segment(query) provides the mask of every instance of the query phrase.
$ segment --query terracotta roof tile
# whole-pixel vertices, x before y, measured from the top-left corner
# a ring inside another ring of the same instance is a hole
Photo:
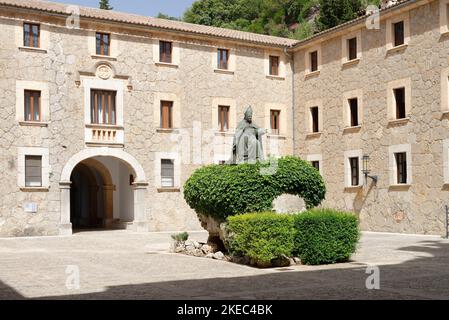
[[[290,39],[271,36],[233,30],[187,23],[183,22],[142,16],[131,14],[79,6],[81,17],[112,21],[116,22],[127,23],[146,26],[154,28],[172,31],[191,33],[195,34],[219,37],[234,40],[250,42],[264,45],[289,47],[297,43],[298,41]],[[14,7],[31,9],[61,14],[66,14],[67,10],[68,4],[58,3],[40,0],[0,0],[0,5],[12,6]]]

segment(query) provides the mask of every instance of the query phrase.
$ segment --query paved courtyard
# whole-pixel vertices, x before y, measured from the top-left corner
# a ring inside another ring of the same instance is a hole
[[[418,236],[372,233],[364,233],[357,253],[351,263],[318,267],[302,266],[263,270],[221,261],[177,255],[168,253],[171,233],[134,233],[127,231],[94,231],[74,234],[70,237],[24,238],[0,239],[0,299],[22,299],[26,298],[53,299],[449,299],[449,241],[435,236]],[[380,290],[366,290],[367,265],[379,266],[380,273]],[[191,239],[203,240],[207,237],[204,232],[191,233]],[[73,287],[79,269],[79,288]]]

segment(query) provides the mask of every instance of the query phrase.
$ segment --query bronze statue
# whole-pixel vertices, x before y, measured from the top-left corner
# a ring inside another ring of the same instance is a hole
[[[262,137],[265,133],[265,130],[254,124],[252,120],[253,112],[250,105],[245,112],[243,120],[237,126],[233,142],[233,155],[231,161],[232,164],[237,164],[247,162],[253,163],[255,162],[264,160],[262,141]]]

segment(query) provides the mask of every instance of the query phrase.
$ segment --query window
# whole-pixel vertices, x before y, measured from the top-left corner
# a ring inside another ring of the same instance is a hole
[[[275,135],[279,135],[280,133],[280,110],[270,110],[270,119],[271,133]]]
[[[96,90],[91,89],[91,123],[95,124],[116,125],[116,91]]]
[[[357,39],[356,37],[347,40],[348,44],[348,61],[354,60],[357,59]]]
[[[279,56],[269,56],[269,74],[273,76],[278,76],[279,74]]]
[[[351,127],[355,127],[359,125],[358,110],[358,99],[356,98],[351,98],[353,99],[349,99],[350,119],[350,125]]]
[[[222,105],[218,106],[218,123],[220,132],[225,132],[229,130],[229,113],[230,107],[228,106],[220,106]]]
[[[226,163],[226,161],[224,160],[219,160],[218,164],[221,165],[225,165]]]
[[[161,159],[161,186],[164,187],[174,187],[174,160],[170,159]]]
[[[312,124],[312,132],[315,133],[319,132],[319,108],[317,107],[314,107],[310,108],[310,109]]]
[[[318,171],[320,171],[320,162],[318,161],[311,161],[311,165]]]
[[[359,158],[357,157],[353,157],[349,158],[351,177],[351,186],[358,186],[359,184]]]
[[[42,156],[32,156],[26,155],[25,158],[25,186],[28,187],[42,187]]]
[[[229,59],[229,50],[225,49],[218,49],[217,54],[218,52],[218,60],[217,58],[218,64],[217,68],[220,69],[226,70],[228,69]]]
[[[401,21],[393,24],[394,40],[394,46],[399,46],[404,44],[405,43],[404,26],[404,21]]]
[[[394,95],[396,107],[396,119],[402,119],[406,118],[406,114],[405,95],[405,88],[396,88],[398,89],[394,89]]]
[[[163,63],[172,63],[172,42],[164,41],[160,41],[159,44],[159,61]]]
[[[397,184],[407,184],[407,159],[405,151],[400,153],[395,153],[396,166],[397,172]]]
[[[96,54],[99,55],[109,56],[110,54],[110,34],[102,33],[98,33],[97,31],[96,36]]]
[[[313,72],[318,71],[318,51],[314,51],[310,53],[310,71]]]
[[[171,101],[161,101],[161,117],[160,115],[161,122],[160,127],[164,129],[169,129],[173,128],[173,102]]]
[[[24,121],[37,121],[35,122],[41,121],[41,92],[39,91],[29,90],[25,90],[24,93]]]
[[[23,28],[24,46],[26,47],[30,47],[39,48],[40,46],[40,25],[36,24],[24,23]]]

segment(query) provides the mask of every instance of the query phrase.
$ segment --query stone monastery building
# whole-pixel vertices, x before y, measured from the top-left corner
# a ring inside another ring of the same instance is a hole
[[[323,206],[352,211],[359,216],[362,230],[428,234],[444,234],[446,226],[444,207],[449,201],[449,0],[408,0],[385,5],[382,9],[301,41],[102,10],[34,0],[0,0],[0,236],[66,235],[79,228],[126,228],[139,231],[201,230],[197,217],[184,201],[182,186],[193,171],[201,165],[224,162],[230,158],[234,131],[248,104],[254,109],[254,122],[267,130],[263,143],[266,156],[296,155],[311,162],[323,175],[328,192]]]

